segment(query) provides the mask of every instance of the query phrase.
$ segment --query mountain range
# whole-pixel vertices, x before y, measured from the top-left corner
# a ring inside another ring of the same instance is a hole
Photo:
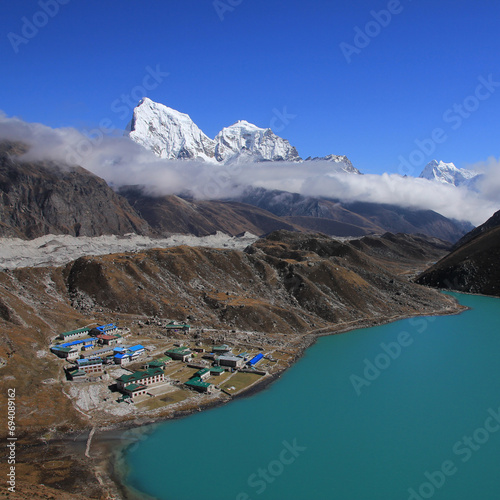
[[[260,236],[279,229],[303,232],[317,232],[337,236],[362,236],[367,234],[391,232],[420,233],[454,242],[461,238],[473,226],[448,219],[433,211],[408,209],[395,206],[370,203],[341,203],[337,200],[322,199],[284,192],[253,188],[246,190],[239,199],[215,200],[197,200],[173,195],[165,196],[153,196],[139,186],[122,187],[117,193],[102,179],[83,168],[45,161],[24,161],[21,156],[27,151],[27,145],[2,141],[0,150],[0,236],[12,236],[31,239],[48,234],[66,234],[74,236],[98,236],[108,234],[121,235],[131,233],[148,236],[167,236],[173,233],[190,234],[202,236],[221,231],[233,236],[247,231]]]
[[[244,120],[240,120],[228,127],[223,128],[213,139],[209,138],[193,121],[188,115],[160,103],[155,102],[148,98],[143,98],[134,109],[132,118],[124,132],[134,141],[152,152],[160,158],[173,160],[184,159],[194,159],[216,164],[222,164],[238,162],[275,162],[286,161],[298,163],[324,161],[332,163],[332,171],[356,174],[362,174],[345,155],[332,154],[322,157],[309,157],[304,160],[299,155],[296,148],[285,139],[278,136],[269,128],[261,128]],[[460,169],[453,164],[433,159],[425,166],[419,177],[424,179],[458,187],[463,186],[473,189],[481,175],[472,170]]]
[[[223,128],[213,140],[204,134],[188,115],[144,97],[133,110],[133,116],[125,131],[132,140],[155,153],[158,157],[166,159],[195,159],[217,164],[240,162],[286,161],[295,162],[304,162],[324,160],[332,163],[332,170],[356,174],[361,174],[345,156],[331,154],[324,157],[302,159],[295,148],[285,139],[278,136],[269,128],[261,128],[244,120],[240,120],[228,127]]]

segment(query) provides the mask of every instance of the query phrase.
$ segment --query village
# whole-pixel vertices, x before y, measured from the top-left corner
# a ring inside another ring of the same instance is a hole
[[[137,328],[121,327],[116,324],[92,325],[61,333],[55,338],[50,350],[60,361],[66,383],[71,387],[64,391],[70,397],[81,412],[93,417],[101,411],[117,416],[166,409],[199,402],[199,396],[204,395],[213,400],[219,398],[226,399],[240,394],[267,378],[281,371],[291,363],[293,353],[262,345],[237,342],[213,344],[214,332],[198,328],[194,330],[188,323],[169,321],[162,325],[154,327],[147,333]]]

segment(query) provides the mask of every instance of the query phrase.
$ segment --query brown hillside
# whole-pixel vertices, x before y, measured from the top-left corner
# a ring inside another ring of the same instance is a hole
[[[465,242],[448,255],[420,275],[417,279],[417,283],[443,289],[497,296],[500,296],[500,269],[498,265],[500,261],[500,226],[496,225],[488,228],[483,231],[479,230],[470,238],[466,238]]]
[[[32,162],[23,161],[21,155],[26,152],[26,147],[18,143],[1,142],[0,147],[0,236],[13,236],[23,238],[34,238],[47,234],[67,234],[75,236],[97,236],[105,234],[116,234],[121,235],[132,232],[148,235],[152,233],[148,225],[129,205],[127,201],[112,190],[104,180],[79,167],[71,167],[44,161]]]

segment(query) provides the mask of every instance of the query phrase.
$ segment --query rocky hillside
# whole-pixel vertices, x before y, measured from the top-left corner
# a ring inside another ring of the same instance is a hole
[[[134,255],[118,255],[80,258],[66,268],[65,273],[70,296],[76,309],[87,311],[105,310],[157,316],[197,318],[205,323],[262,331],[301,332],[331,323],[359,320],[368,317],[376,318],[388,314],[410,314],[432,306],[432,301],[424,290],[394,276],[389,269],[390,265],[348,243],[342,243],[320,235],[308,235],[278,231],[255,243],[243,252],[203,248],[180,247],[164,250],[152,250]],[[425,243],[427,247],[437,251],[433,244]]]
[[[361,202],[342,202],[335,200],[315,198],[276,190],[271,191],[260,188],[250,188],[241,196],[233,200],[261,208],[266,210],[304,228],[321,231],[327,234],[337,234],[337,226],[331,223],[354,225],[357,229],[351,228],[349,235],[356,236],[361,234],[390,232],[415,234],[420,233],[452,242],[456,241],[473,228],[470,224],[451,220],[431,210],[408,209],[392,205]]]
[[[198,236],[204,236],[220,231],[230,235],[235,236],[244,232],[249,232],[259,236],[279,229],[296,230],[303,229],[263,209],[237,202],[230,202],[186,199],[173,195],[152,197],[136,187],[126,187],[119,191],[158,234],[165,235],[170,233],[191,234]]]
[[[133,232],[146,235],[152,234],[148,224],[132,209],[125,199],[115,193],[104,180],[79,167],[69,167],[49,162],[26,162],[20,160],[20,156],[27,151],[22,144],[3,142],[0,146],[0,236],[12,236],[24,238],[33,238],[47,234],[67,234],[75,236],[98,236],[104,234],[112,234],[121,235]]]
[[[487,222],[464,237],[454,248],[452,252],[423,273],[417,279],[418,283],[438,288],[481,294],[500,296],[500,269],[498,265],[500,258],[500,212],[496,212]]]
[[[309,345],[319,333],[339,332],[360,326],[369,326],[402,316],[456,311],[456,306],[450,298],[434,290],[411,283],[402,276],[414,267],[426,267],[428,260],[444,253],[439,242],[399,235],[363,238],[357,242],[342,243],[322,235],[310,235],[286,231],[277,231],[247,247],[245,251],[183,246],[132,253],[80,258],[62,267],[22,268],[0,272],[0,363],[6,362],[0,378],[0,405],[6,407],[7,390],[15,380],[17,400],[18,469],[37,478],[37,482],[67,491],[88,491],[99,486],[93,476],[82,468],[88,461],[73,458],[69,452],[56,450],[53,441],[48,447],[43,444],[57,433],[89,427],[89,420],[76,410],[68,396],[68,383],[63,380],[62,367],[65,363],[48,352],[49,344],[56,334],[84,325],[107,322],[117,322],[138,332],[145,341],[156,339],[161,325],[171,319],[186,320],[194,327],[189,340],[195,340],[198,330],[207,329],[204,335],[212,335],[212,328],[224,330],[224,342],[256,340],[277,350]],[[108,425],[123,418],[106,413],[102,419]]]
[[[468,242],[492,229],[500,226],[500,211],[498,211],[489,219],[486,222],[469,232],[464,236],[453,246],[453,250],[457,249]]]

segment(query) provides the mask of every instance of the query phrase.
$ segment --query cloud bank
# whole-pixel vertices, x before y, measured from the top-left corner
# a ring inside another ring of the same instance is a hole
[[[126,137],[113,135],[97,129],[88,136],[73,128],[53,129],[42,124],[30,123],[0,114],[0,140],[25,141],[30,147],[29,152],[22,157],[27,160],[50,160],[69,165],[79,165],[103,178],[115,188],[125,185],[143,185],[152,194],[158,195],[190,193],[199,199],[218,199],[238,196],[248,187],[259,187],[287,191],[313,197],[325,197],[348,201],[359,201],[392,204],[408,208],[430,209],[450,218],[469,221],[475,225],[481,224],[500,208],[500,160],[492,158],[471,167],[483,174],[473,190],[462,187],[458,188],[418,178],[404,177],[397,174],[367,175],[356,175],[335,172],[332,163],[319,161],[303,163],[238,163],[226,165],[215,165],[197,161],[162,160]]]

